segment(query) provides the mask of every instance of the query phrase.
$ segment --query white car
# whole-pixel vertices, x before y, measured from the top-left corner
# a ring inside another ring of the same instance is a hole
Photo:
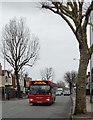
[[[56,96],[61,96],[62,94],[62,92],[61,91],[57,91],[56,94]]]
[[[56,95],[60,95],[60,97],[63,93],[63,88],[57,88]]]
[[[70,91],[69,90],[65,90],[63,93],[64,97],[66,95],[70,95]]]

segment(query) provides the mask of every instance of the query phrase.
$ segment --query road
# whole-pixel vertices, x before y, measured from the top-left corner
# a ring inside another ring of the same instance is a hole
[[[72,105],[70,96],[57,96],[56,98],[56,102],[53,104],[49,106],[50,105],[40,105],[30,106],[28,103],[28,99],[18,100],[3,101],[2,106],[2,118],[44,118],[44,120],[50,118],[56,118],[58,120],[58,118],[68,118],[68,120],[71,116],[71,106],[72,108],[71,104]]]

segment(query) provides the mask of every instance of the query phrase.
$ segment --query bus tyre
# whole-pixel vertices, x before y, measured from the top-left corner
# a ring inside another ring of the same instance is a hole
[[[52,100],[51,104],[55,103],[54,102],[53,97]]]
[[[31,106],[35,105],[33,103],[29,103],[30,107]]]
[[[52,105],[52,102],[50,102],[49,105]]]

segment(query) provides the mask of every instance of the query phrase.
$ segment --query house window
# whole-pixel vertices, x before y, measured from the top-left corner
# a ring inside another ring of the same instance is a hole
[[[9,77],[5,76],[5,82],[8,82],[8,78]]]

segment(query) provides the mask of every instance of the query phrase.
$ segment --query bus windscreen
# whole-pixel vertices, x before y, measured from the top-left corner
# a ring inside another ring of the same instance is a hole
[[[48,85],[31,85],[30,88],[30,95],[50,95],[50,86]]]

